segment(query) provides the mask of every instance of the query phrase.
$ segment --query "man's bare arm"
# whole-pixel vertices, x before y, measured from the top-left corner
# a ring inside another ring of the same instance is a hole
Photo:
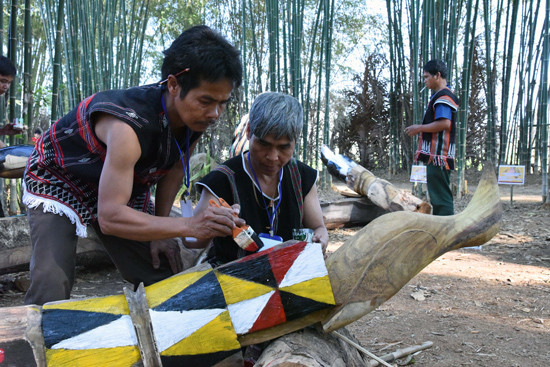
[[[134,240],[147,241],[185,236],[193,236],[199,238],[230,235],[235,223],[231,211],[223,208],[214,208],[205,212],[200,216],[188,218],[174,218],[154,216],[129,208],[127,204],[131,196],[133,184],[134,167],[141,154],[141,150],[137,136],[130,126],[110,115],[103,115],[97,121],[95,131],[98,136],[107,146],[107,153],[99,184],[98,203],[99,224],[103,233]]]

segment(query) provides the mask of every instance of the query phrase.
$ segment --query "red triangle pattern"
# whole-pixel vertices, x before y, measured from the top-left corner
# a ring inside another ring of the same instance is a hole
[[[277,289],[273,295],[270,298],[263,310],[256,320],[254,324],[250,329],[248,333],[261,330],[281,324],[286,322],[286,317],[284,309],[281,300],[280,294],[278,290]]]
[[[307,242],[299,242],[290,246],[280,249],[276,253],[267,255],[272,268],[272,271],[275,277],[278,286],[282,281],[287,272],[292,266],[297,257],[299,256],[307,244]]]

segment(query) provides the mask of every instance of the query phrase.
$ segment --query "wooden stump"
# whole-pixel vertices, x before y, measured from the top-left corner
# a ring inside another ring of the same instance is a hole
[[[270,343],[263,352],[255,365],[255,367],[340,367],[362,367],[368,364],[368,358],[364,357],[353,347],[331,334],[326,334],[315,328],[310,327],[284,336]],[[355,341],[355,338],[344,328],[339,330],[340,333]]]

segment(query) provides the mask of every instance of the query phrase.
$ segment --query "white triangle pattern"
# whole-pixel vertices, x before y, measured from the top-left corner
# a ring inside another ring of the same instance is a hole
[[[117,319],[111,322],[75,336],[64,340],[52,346],[51,349],[58,349],[81,350],[87,349],[110,348],[137,345],[137,340],[134,329],[133,324],[129,315],[124,315]]]
[[[308,243],[287,272],[279,285],[279,289],[290,286],[316,278],[328,275],[322,252],[321,243]]]
[[[228,305],[228,308],[233,325],[236,333],[240,335],[246,333],[252,327],[263,310],[271,297],[276,292],[274,291],[269,292],[269,293],[233,304]]]
[[[226,309],[215,309],[201,310],[181,311],[158,311],[150,310],[151,319],[153,325],[153,329],[159,352],[162,352],[187,337],[213,320]]]

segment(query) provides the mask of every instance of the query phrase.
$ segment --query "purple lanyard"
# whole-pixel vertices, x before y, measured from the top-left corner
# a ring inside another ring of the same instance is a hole
[[[174,140],[178,149],[184,172],[185,173],[184,182],[186,189],[183,196],[189,196],[190,177],[189,160],[189,146],[190,134],[190,130],[186,125],[186,159],[183,158],[183,154],[178,142],[174,136]],[[161,94],[161,100],[164,113],[166,119],[170,124],[165,104],[164,95],[165,94]]]
[[[275,207],[272,205],[273,211],[270,213],[268,204],[266,203],[264,195],[257,177],[252,165],[250,158],[250,151],[248,154],[248,159],[251,170],[255,181],[260,191],[261,195],[268,217],[270,225],[270,235],[273,236],[274,232],[274,222],[276,215],[278,209],[281,203],[282,199],[281,187],[282,175],[282,167],[279,174],[278,192],[279,196],[279,200]]]

